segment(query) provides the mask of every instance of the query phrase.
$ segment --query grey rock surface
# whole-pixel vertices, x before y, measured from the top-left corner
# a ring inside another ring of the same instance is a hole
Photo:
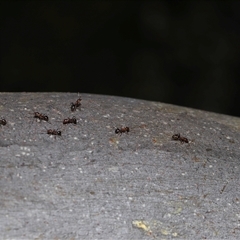
[[[71,93],[0,93],[0,117],[5,118],[8,124],[0,127],[0,227],[1,239],[240,239],[240,119],[236,118],[167,104],[120,97],[80,94],[82,106],[72,113],[69,105],[78,99],[79,95]],[[50,123],[37,121],[33,117],[35,111],[48,115]],[[171,140],[172,135],[178,133],[188,138],[189,143]],[[62,119],[75,116],[78,124],[62,125]],[[115,128],[127,126],[131,129],[129,133],[115,134]],[[46,129],[60,129],[62,136],[49,136]]]

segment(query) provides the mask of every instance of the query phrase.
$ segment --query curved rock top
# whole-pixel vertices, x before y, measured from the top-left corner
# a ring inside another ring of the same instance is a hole
[[[0,93],[0,118],[6,120],[7,124],[0,126],[0,230],[2,238],[17,239],[149,239],[215,239],[225,238],[240,239],[240,119],[233,117],[156,102],[110,96],[67,93]],[[48,117],[48,122],[34,118],[34,111]],[[71,112],[71,103],[75,104],[81,95],[81,105]],[[77,124],[63,124],[62,120],[76,118]],[[172,139],[173,134],[180,134],[180,138],[186,138],[188,142]],[[48,135],[50,129],[54,133],[60,131],[61,135]],[[115,134],[117,127],[124,132]],[[124,131],[125,127],[129,128],[129,132]]]

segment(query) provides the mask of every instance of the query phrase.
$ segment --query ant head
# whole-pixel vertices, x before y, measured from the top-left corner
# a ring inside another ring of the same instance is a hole
[[[126,131],[129,132],[130,132],[130,131],[129,127],[126,127]]]
[[[71,111],[75,111],[76,110],[76,106],[72,101],[71,106]]]
[[[173,140],[178,140],[180,138],[180,134],[178,133],[179,134],[174,134],[172,137]]]
[[[4,119],[1,119],[1,123],[2,125],[6,125],[7,123],[8,122]]]
[[[57,135],[61,136],[61,131],[58,130],[57,133]]]
[[[81,106],[81,99],[82,101],[81,96],[78,100],[77,98],[76,104],[79,106]]]
[[[47,133],[48,134],[52,134],[53,130],[51,129],[47,129],[46,127]]]
[[[77,120],[76,117],[73,116],[72,119],[73,123],[76,124],[77,124]]]
[[[69,118],[63,120],[63,124],[68,124],[69,122]]]
[[[116,128],[115,132],[116,134],[120,133],[120,129],[118,128]]]
[[[43,117],[44,121],[48,121],[49,120],[48,116],[44,115]]]

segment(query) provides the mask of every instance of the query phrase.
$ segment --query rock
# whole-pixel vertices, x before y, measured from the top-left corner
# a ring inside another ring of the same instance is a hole
[[[8,124],[0,126],[0,231],[3,239],[152,239],[184,239],[208,239],[218,238],[239,239],[240,234],[240,119],[233,117],[156,102],[109,96],[81,94],[81,105],[75,111],[71,112],[71,102],[75,103],[79,96],[72,93],[0,93],[0,117],[5,118]],[[34,111],[49,117],[49,122],[33,119]],[[188,143],[171,139],[175,133],[188,139]],[[63,124],[62,120],[69,118],[77,118],[77,124]],[[115,128],[129,127],[130,131],[116,134]],[[61,135],[47,135],[48,129],[61,131]]]

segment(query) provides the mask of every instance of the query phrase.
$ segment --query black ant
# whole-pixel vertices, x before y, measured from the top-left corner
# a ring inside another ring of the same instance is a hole
[[[7,121],[3,118],[1,118],[0,121],[0,125],[4,125],[3,126],[7,124]]]
[[[172,140],[176,140],[177,142],[177,140],[181,142],[181,143],[186,142],[184,143],[189,143],[188,139],[184,137],[181,137],[179,133],[178,134],[174,134],[172,137]]]
[[[38,112],[34,112],[34,118],[39,119],[41,121],[42,120],[48,122],[49,119],[47,115],[42,114]]]
[[[75,112],[77,108],[81,106],[81,100],[82,100],[80,96],[74,104],[72,101],[71,105],[71,109],[72,113],[74,110]]]
[[[47,132],[47,134],[51,135],[60,136],[61,136],[61,131],[59,130],[52,129],[48,129]]]
[[[50,135],[54,135],[54,136],[56,140],[56,136],[62,136],[62,132],[61,131],[57,129],[58,130],[54,129],[49,129],[45,128],[46,130],[46,132],[44,133],[39,133],[42,134],[48,133],[46,134]]]
[[[77,124],[77,119],[74,117],[70,118],[68,118],[63,120],[63,124],[71,124],[69,123]]]
[[[129,127],[123,127],[121,128],[116,128],[115,131],[116,134],[120,134],[120,135],[125,132],[127,133],[131,131],[130,130]]]

